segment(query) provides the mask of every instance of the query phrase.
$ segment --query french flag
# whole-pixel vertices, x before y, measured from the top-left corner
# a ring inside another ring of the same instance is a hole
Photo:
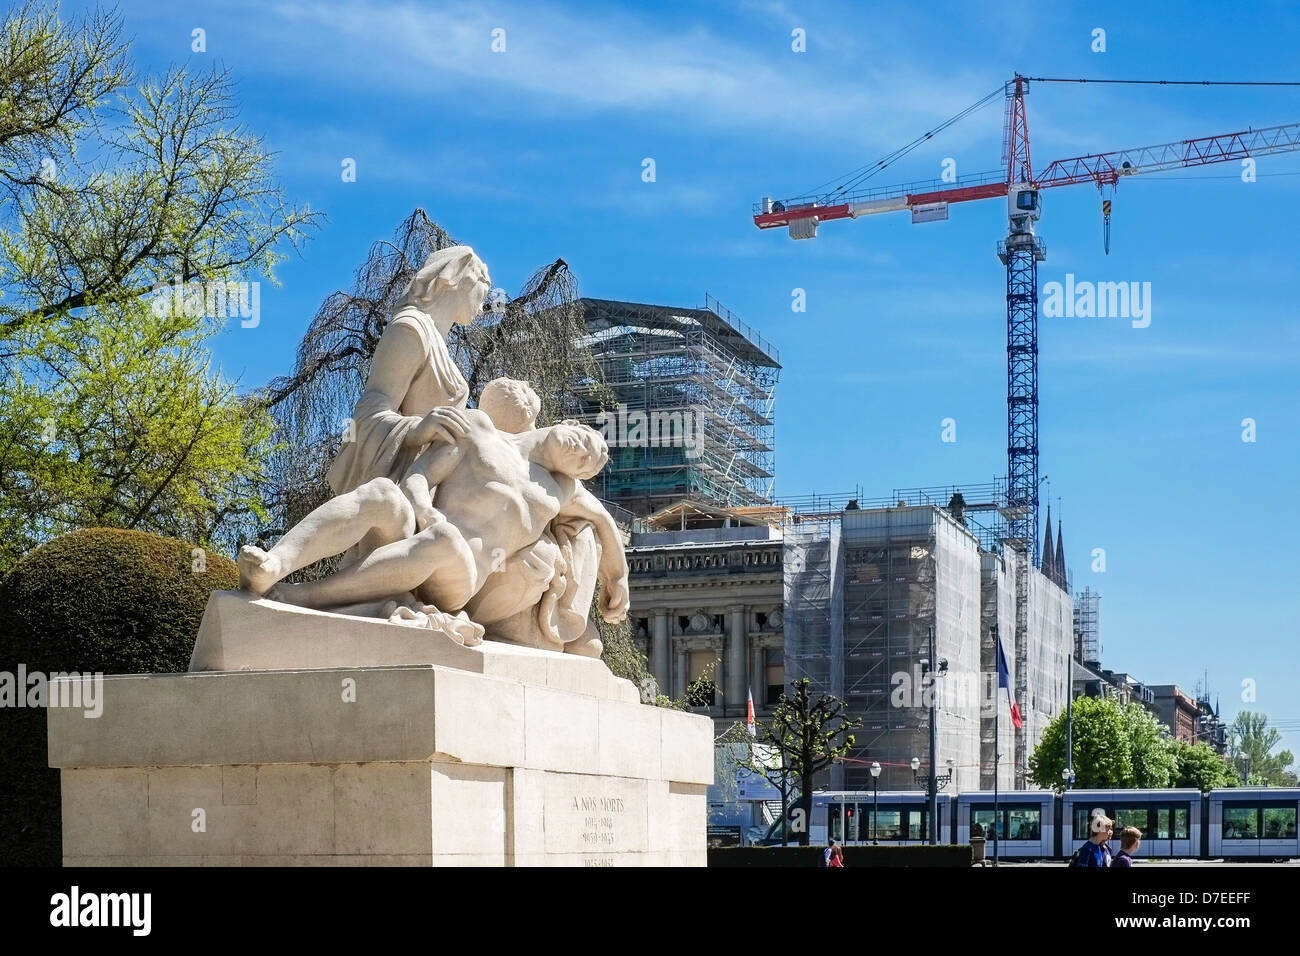
[[[999,689],[1006,687],[1010,704],[1010,710],[1013,723],[1016,728],[1022,728],[1022,718],[1014,694],[1009,677],[1009,670],[1000,640],[996,640],[997,650],[998,684]]]
[[[751,737],[756,737],[755,718],[755,713],[752,695],[752,689],[748,690],[747,705],[747,717],[746,719],[748,731]]]

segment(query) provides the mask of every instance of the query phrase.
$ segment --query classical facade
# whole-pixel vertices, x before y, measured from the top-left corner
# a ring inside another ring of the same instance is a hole
[[[757,712],[767,710],[784,689],[783,582],[781,531],[761,518],[714,509],[704,504],[685,502],[653,518],[648,530],[634,533],[627,554],[632,585],[630,620],[662,694],[676,698],[689,694],[700,711],[721,720],[744,719],[751,692]]]
[[[713,718],[718,733],[745,717],[750,693],[760,721],[792,680],[809,677],[815,691],[845,700],[850,715],[863,720],[850,758],[833,768],[826,783],[832,789],[871,789],[870,763],[882,763],[881,788],[911,790],[925,781],[909,767],[915,757],[928,768],[929,704],[925,693],[933,655],[938,660],[937,772],[952,788],[992,788],[994,707],[1001,707],[999,782],[1007,790],[1025,786],[1024,764],[1050,720],[1066,705],[1066,666],[1072,639],[1069,595],[1040,569],[1029,566],[1026,609],[1018,616],[1013,561],[981,547],[980,538],[948,509],[927,505],[840,509],[813,517],[778,508],[720,508],[696,501],[682,502],[651,517],[633,537],[628,550],[633,628],[663,694],[682,697]],[[996,695],[996,644],[999,633],[1019,694],[1024,728],[1013,729],[1004,696]],[[1016,618],[1027,621],[1027,647],[1017,647]]]

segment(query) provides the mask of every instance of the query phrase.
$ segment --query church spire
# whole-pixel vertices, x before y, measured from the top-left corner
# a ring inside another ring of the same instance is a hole
[[[1047,509],[1046,529],[1039,569],[1046,576],[1050,579],[1052,578],[1052,570],[1055,560],[1055,556],[1051,525],[1050,502]]]
[[[1055,571],[1058,577],[1058,583],[1062,589],[1068,591],[1068,580],[1066,570],[1066,564],[1063,543],[1063,535],[1060,517],[1058,515],[1055,562]]]

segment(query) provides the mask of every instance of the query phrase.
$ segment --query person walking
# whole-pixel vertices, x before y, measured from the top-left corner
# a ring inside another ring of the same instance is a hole
[[[1113,821],[1101,812],[1095,811],[1090,819],[1090,838],[1071,857],[1069,865],[1073,867],[1107,867],[1113,864],[1109,845],[1109,840],[1113,833]]]
[[[1121,848],[1112,861],[1113,866],[1130,868],[1134,865],[1133,856],[1139,847],[1142,834],[1136,827],[1129,826],[1121,832]]]
[[[832,838],[828,840],[828,844],[823,853],[823,866],[828,867],[832,865],[831,861],[833,857],[836,846],[836,841]]]
[[[830,859],[827,866],[838,868],[844,867],[842,845],[837,844],[833,847]]]

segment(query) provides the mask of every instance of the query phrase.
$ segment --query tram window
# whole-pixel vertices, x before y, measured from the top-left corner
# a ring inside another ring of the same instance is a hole
[[[915,809],[907,811],[907,839],[912,840],[926,840],[927,836],[924,824],[925,811]]]
[[[1189,809],[1186,807],[1175,807],[1173,810],[1173,819],[1172,838],[1178,840],[1185,840],[1190,838],[1189,815]]]
[[[1297,835],[1297,810],[1295,806],[1283,807],[1271,807],[1265,806],[1262,811],[1263,817],[1263,830],[1262,835],[1264,839],[1295,839]]]
[[[1258,810],[1256,806],[1239,807],[1225,806],[1223,810],[1223,839],[1258,839]]]
[[[1154,832],[1156,828],[1152,826],[1149,817],[1151,808],[1144,806],[1138,807],[1116,807],[1114,815],[1114,832],[1117,837],[1128,826],[1135,827],[1144,833]]]
[[[1170,829],[1172,808],[1168,807],[1160,807],[1152,809],[1156,822],[1154,833],[1147,834],[1149,838],[1162,839],[1171,839],[1171,827]]]
[[[986,837],[991,840],[994,835],[993,827],[994,815],[993,809],[981,810],[972,809],[971,818],[972,829],[976,824],[981,827]]]
[[[876,824],[876,839],[889,840],[900,840],[901,828],[900,813],[896,810],[880,810]]]
[[[1039,809],[1008,809],[1007,814],[1007,830],[1011,840],[1039,840],[1041,823]]]
[[[1074,837],[1081,840],[1090,838],[1091,835],[1089,825],[1092,811],[1095,807],[1087,805],[1075,804],[1073,812],[1073,821],[1072,832]],[[1113,812],[1106,808],[1102,808],[1112,820],[1115,816]]]
[[[1024,840],[1038,841],[1041,836],[1041,810],[1037,807],[1014,806],[1010,807],[999,807],[999,814],[1001,818],[998,822],[997,835],[999,839]],[[978,823],[984,830],[986,837],[991,840],[993,836],[994,813],[991,808],[971,808],[971,827]]]

